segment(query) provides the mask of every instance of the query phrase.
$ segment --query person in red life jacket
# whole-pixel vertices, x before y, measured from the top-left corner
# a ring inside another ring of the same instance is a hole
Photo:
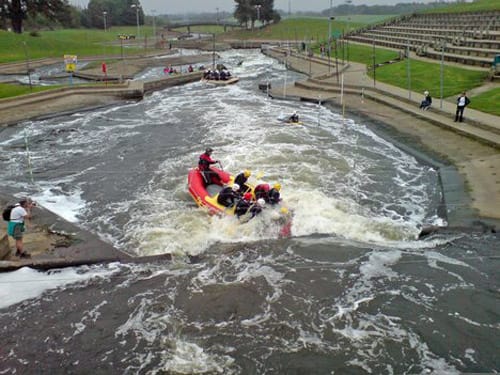
[[[250,170],[246,170],[241,173],[237,175],[234,181],[234,182],[240,186],[240,193],[244,193],[251,189],[250,188],[246,183],[248,179],[251,175],[251,171]]]
[[[280,196],[281,184],[277,183],[276,182],[273,186],[273,188],[269,191],[267,204],[268,203],[269,203],[273,205],[276,204],[278,204],[281,200]]]
[[[218,185],[222,185],[218,174],[211,170],[210,167],[213,164],[219,163],[219,160],[213,160],[211,156],[213,151],[209,146],[201,156],[200,154],[200,158],[198,161],[198,168],[200,171],[206,186],[214,183]]]
[[[270,200],[269,199],[269,194],[270,188],[269,184],[263,183],[265,184],[260,184],[256,186],[254,190],[255,198],[257,199],[262,198],[266,201]]]
[[[188,67],[188,71],[189,73],[193,72],[194,69],[193,69],[192,65],[189,65]]]

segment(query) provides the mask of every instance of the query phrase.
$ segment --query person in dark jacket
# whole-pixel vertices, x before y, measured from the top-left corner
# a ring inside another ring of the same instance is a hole
[[[243,195],[243,197],[238,202],[235,209],[235,215],[239,218],[247,213],[250,208],[252,205],[252,195],[249,191]]]
[[[430,95],[429,91],[425,91],[424,94],[424,98],[421,103],[420,105],[420,109],[427,110],[429,109],[432,103],[432,99]]]
[[[250,188],[246,183],[248,179],[251,175],[251,171],[249,170],[244,170],[243,172],[237,175],[234,181],[234,182],[240,186],[240,192],[243,193],[247,192]]]
[[[211,156],[213,149],[209,147],[205,151],[205,153],[201,154],[199,158],[198,167],[201,173],[204,180],[205,185],[208,185],[214,182],[220,185],[221,183],[218,174],[214,172],[210,169],[210,166],[220,162],[217,160],[212,160]]]
[[[464,91],[457,99],[457,105],[455,119],[454,121],[457,122],[457,121],[462,122],[463,120],[463,113],[465,108],[470,102],[469,98],[466,96],[466,92]]]
[[[217,200],[218,203],[226,207],[232,207],[240,197],[238,193],[239,189],[240,191],[240,186],[237,184],[233,184],[232,188],[228,186],[224,188],[219,192]]]
[[[281,184],[277,183],[276,182],[273,186],[273,188],[271,188],[268,195],[268,199],[267,203],[269,203],[273,205],[276,204],[278,204],[281,200],[280,196]]]
[[[299,121],[299,117],[296,111],[294,111],[292,115],[289,117],[289,121],[293,123],[298,123]]]

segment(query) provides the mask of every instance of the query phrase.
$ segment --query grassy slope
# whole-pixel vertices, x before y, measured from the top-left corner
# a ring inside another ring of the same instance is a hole
[[[275,25],[270,25],[262,29],[257,29],[253,31],[249,30],[236,30],[225,34],[229,38],[253,39],[292,40],[302,41],[305,40],[326,40],[328,36],[329,24],[329,20],[322,18],[288,18]],[[365,25],[364,23],[350,22],[341,22],[336,20],[332,22],[332,31],[351,30]]]
[[[476,109],[480,111],[487,112],[500,117],[500,86],[491,90],[478,95],[471,98],[471,102],[469,107]]]
[[[443,96],[448,97],[459,93],[464,90],[468,90],[483,84],[488,75],[487,72],[464,69],[452,66],[445,65],[443,71]],[[415,60],[410,60],[410,74],[411,90],[417,92],[430,91],[433,97],[438,97],[440,92],[440,63],[431,63]],[[403,61],[393,64],[385,65],[376,69],[376,80],[383,82],[402,88],[408,88],[408,61]],[[373,77],[371,70],[367,73]]]
[[[76,29],[70,29],[51,31],[44,31],[40,32],[38,37],[30,36],[29,33],[17,34],[0,30],[0,63],[5,62],[22,61],[26,59],[26,52],[30,59],[34,59],[46,57],[59,57],[62,59],[64,54],[74,54],[80,56],[89,56],[109,54],[119,54],[121,50],[119,43],[115,46],[107,45],[102,42],[118,42],[117,35],[121,33],[128,34],[136,34],[137,29],[134,27],[115,27],[107,32],[102,30]],[[148,35],[150,39],[152,34],[150,27],[141,27],[141,35]],[[135,52],[132,48],[126,48],[127,53],[131,53]],[[24,42],[26,47],[25,53]]]
[[[15,85],[0,83],[0,99],[10,97],[38,92],[43,91],[49,90],[60,87],[62,86],[32,86],[32,91],[29,86],[25,85]]]
[[[471,3],[461,3],[449,4],[442,7],[444,8],[439,8],[422,12],[423,13],[455,13],[470,12],[487,11],[500,10],[500,0],[476,0]]]

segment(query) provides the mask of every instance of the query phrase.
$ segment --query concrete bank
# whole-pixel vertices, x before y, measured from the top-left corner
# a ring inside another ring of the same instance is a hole
[[[452,121],[454,113],[454,105],[443,106],[449,112],[427,111],[420,111],[416,102],[402,100],[399,89],[383,86],[386,93],[372,90],[372,95],[367,94],[366,83],[362,85],[366,68],[355,67],[354,71],[339,66],[339,70],[344,70],[344,93],[343,102],[340,101],[340,88],[334,75],[334,68],[315,63],[316,58],[311,60],[304,56],[286,56],[283,51],[268,49],[265,53],[286,63],[289,68],[308,75],[311,71],[312,78],[283,87],[273,87],[270,92],[271,96],[284,99],[313,101],[328,105],[341,112],[343,105],[352,114],[370,119],[375,132],[392,141],[399,147],[439,170],[443,193],[444,214],[450,226],[461,228],[485,228],[483,224],[500,226],[500,176],[496,175],[500,168],[500,153],[497,148],[496,130],[489,130],[488,136],[492,139],[479,142],[477,138],[462,131],[456,131],[448,126]],[[485,116],[477,115],[478,120],[486,119],[486,127],[500,125],[497,118],[492,120],[489,115]],[[455,125],[475,131],[485,130],[467,123]],[[377,86],[383,85],[377,82]]]
[[[73,86],[30,94],[19,97],[0,99],[0,126],[14,125],[22,121],[40,119],[53,114],[59,115],[86,108],[100,107],[128,100],[141,100],[145,94],[158,90],[191,82],[199,81],[202,75],[201,71],[185,74],[175,75],[153,80],[141,81],[128,81],[122,84],[101,84],[94,86]]]

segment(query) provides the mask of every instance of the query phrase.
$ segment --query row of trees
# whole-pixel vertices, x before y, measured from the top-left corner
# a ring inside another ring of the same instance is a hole
[[[68,0],[0,0],[0,24],[5,28],[10,28],[17,33],[22,33],[23,29],[23,25],[26,21],[30,26],[53,26],[54,24],[69,28],[85,27],[94,28],[104,28],[105,21],[108,25],[136,25],[138,15],[140,24],[144,24],[144,13],[139,0],[90,0],[86,9],[79,9],[74,7],[69,4]]]
[[[280,21],[280,14],[274,10],[274,0],[235,0],[236,4],[236,8],[233,16],[238,20],[239,23],[247,28],[250,24],[253,30],[256,20],[266,24],[273,22],[276,23]]]
[[[71,22],[72,10],[67,0],[0,0],[0,21],[4,24],[10,22],[12,30],[17,33],[21,33],[23,28],[23,23],[28,17],[35,18],[40,15],[50,20],[56,20],[62,23],[67,23]]]
[[[92,28],[104,28],[105,19],[108,27],[111,25],[120,25],[124,26],[131,25],[136,25],[137,21],[137,14],[139,17],[139,23],[144,25],[144,12],[139,0],[90,0],[86,9],[82,9],[81,20],[82,26]]]

